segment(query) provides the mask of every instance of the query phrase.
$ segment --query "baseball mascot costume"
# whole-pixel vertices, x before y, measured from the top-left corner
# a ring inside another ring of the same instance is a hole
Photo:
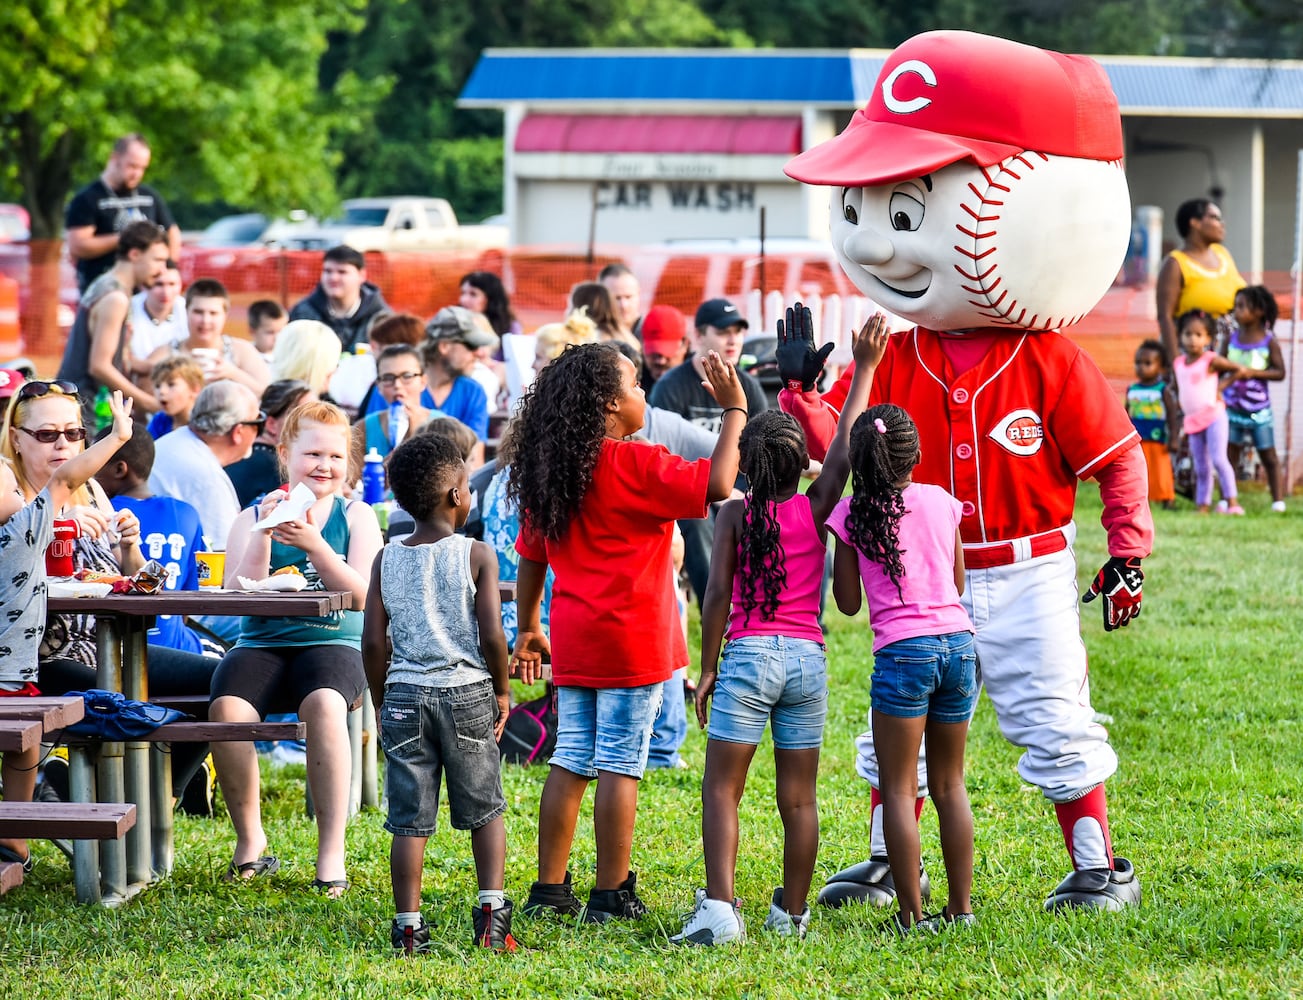
[[[1125,625],[1141,611],[1141,559],[1150,552],[1153,530],[1146,497],[1146,468],[1137,435],[1116,396],[1090,357],[1056,331],[1077,321],[1100,300],[1120,268],[1129,239],[1130,213],[1118,104],[1102,69],[1095,61],[968,32],[936,31],[908,39],[887,58],[869,101],[840,135],[793,158],[785,171],[800,182],[831,187],[832,244],[845,274],[873,301],[917,325],[894,337],[875,376],[871,401],[900,404],[918,424],[922,456],[914,480],[943,486],[960,500],[967,583],[963,600],[976,629],[981,676],[1005,737],[1023,749],[1018,771],[1053,803],[1074,869],[1047,899],[1046,908],[1084,906],[1117,909],[1140,902],[1140,886],[1131,864],[1111,850],[1104,782],[1116,771],[1117,759],[1090,704],[1086,652],[1080,637],[1072,517],[1078,479],[1099,481],[1110,556],[1083,599],[1101,598],[1106,630]],[[797,330],[780,337],[781,406],[803,423],[812,457],[823,457],[851,379],[846,372],[822,398],[814,388],[832,344],[819,349]],[[872,734],[857,739],[857,771],[873,785],[870,859],[833,876],[819,896],[826,906],[861,899],[885,906],[895,896],[884,844]],[[920,811],[926,792],[925,764],[920,763]]]

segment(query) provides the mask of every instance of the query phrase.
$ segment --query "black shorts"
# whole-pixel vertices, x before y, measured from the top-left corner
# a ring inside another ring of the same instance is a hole
[[[322,689],[336,689],[350,706],[360,698],[365,687],[365,677],[360,650],[348,646],[328,645],[309,646],[235,647],[226,653],[213,676],[210,692],[211,699],[227,696],[238,697],[252,704],[263,718],[272,713],[297,713],[302,701],[312,692]]]

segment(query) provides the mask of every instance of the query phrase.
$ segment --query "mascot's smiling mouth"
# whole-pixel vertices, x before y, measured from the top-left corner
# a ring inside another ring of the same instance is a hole
[[[916,299],[925,295],[930,288],[930,273],[925,271],[921,273],[928,274],[928,281],[922,288],[915,290],[908,290],[891,285],[876,275],[869,274],[875,281],[888,291],[900,296],[912,299]]]

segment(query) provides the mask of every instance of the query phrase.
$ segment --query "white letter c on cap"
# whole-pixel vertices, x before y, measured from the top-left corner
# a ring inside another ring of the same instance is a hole
[[[917,74],[927,86],[933,87],[937,85],[936,75],[930,66],[921,60],[908,60],[898,65],[883,82],[881,89],[884,102],[889,111],[899,114],[909,114],[923,109],[932,103],[931,98],[919,96],[907,101],[901,101],[895,98],[892,92],[895,84],[899,77],[907,73]]]

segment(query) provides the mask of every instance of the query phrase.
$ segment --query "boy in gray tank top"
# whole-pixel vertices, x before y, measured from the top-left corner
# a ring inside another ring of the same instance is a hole
[[[388,543],[374,563],[364,620],[361,650],[370,689],[379,714],[381,742],[386,756],[389,814],[385,827],[392,833],[391,878],[396,910],[390,941],[397,952],[410,955],[429,951],[430,930],[420,911],[421,879],[426,842],[435,830],[441,772],[446,775],[452,826],[471,831],[479,894],[473,917],[475,944],[499,951],[515,951],[516,943],[511,933],[512,901],[504,895],[505,825],[497,743],[509,713],[508,654],[501,618],[496,555],[490,546],[458,534],[470,511],[471,495],[466,464],[450,439],[420,435],[399,446],[388,458],[388,480],[397,502],[414,518],[416,530],[401,541]]]

